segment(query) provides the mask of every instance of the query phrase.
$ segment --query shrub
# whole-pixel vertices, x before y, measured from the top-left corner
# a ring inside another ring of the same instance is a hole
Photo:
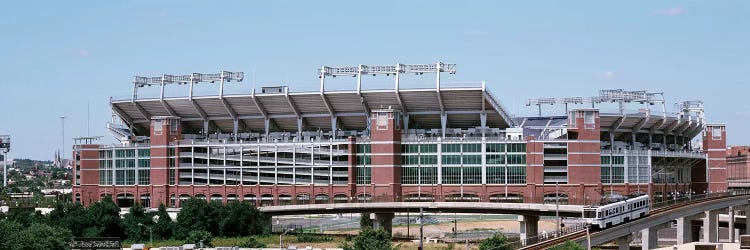
[[[496,234],[496,235],[481,242],[479,246],[479,250],[510,250],[513,248],[507,244],[509,243],[509,242],[506,236],[502,234]]]
[[[565,243],[557,245],[549,249],[552,250],[583,250],[585,249],[582,245],[575,242],[570,241],[566,241]]]
[[[263,243],[258,241],[253,237],[249,237],[246,241],[241,244],[240,243],[240,247],[245,248],[266,248],[267,246],[267,245]]]
[[[399,248],[393,246],[391,239],[388,233],[382,229],[376,230],[369,228],[364,228],[355,238],[354,236],[353,244],[345,243],[339,246],[345,250],[394,250]]]
[[[204,248],[205,247],[212,247],[211,241],[213,237],[212,236],[210,232],[203,230],[196,230],[198,231],[193,231],[189,232],[187,238],[184,239],[184,244],[199,244],[202,240]]]

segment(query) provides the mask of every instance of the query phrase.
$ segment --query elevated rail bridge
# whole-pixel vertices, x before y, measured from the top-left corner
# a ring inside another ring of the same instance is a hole
[[[734,211],[732,207],[743,207],[747,208],[750,191],[733,191],[727,192],[692,196],[666,202],[653,204],[652,209],[648,217],[615,226],[611,228],[596,230],[585,225],[576,225],[562,232],[556,232],[546,235],[542,235],[511,243],[518,249],[545,249],[569,241],[575,241],[587,246],[595,246],[609,242],[616,241],[620,249],[629,249],[630,238],[631,234],[640,232],[642,240],[641,249],[651,249],[657,247],[657,231],[676,223],[677,229],[677,244],[683,244],[699,240],[693,237],[692,221],[697,217],[704,216],[702,230],[703,240],[710,242],[718,242],[719,212],[727,210],[730,217],[734,217]],[[728,219],[730,231],[734,229],[734,220]],[[733,233],[730,233],[730,240],[734,240]]]

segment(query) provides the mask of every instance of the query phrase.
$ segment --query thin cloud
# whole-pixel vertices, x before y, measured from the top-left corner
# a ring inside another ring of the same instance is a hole
[[[145,12],[141,13],[142,16],[147,17],[156,18],[160,17],[164,17],[168,16],[168,13],[165,11],[158,11],[156,12]]]
[[[736,115],[745,116],[750,116],[750,111],[738,111],[740,112],[735,112]]]
[[[655,14],[660,15],[671,16],[675,16],[683,14],[685,11],[685,9],[681,7],[673,7],[666,9],[662,9],[654,11]]]
[[[604,72],[603,76],[606,78],[615,78],[616,76],[616,74],[615,73],[611,71],[606,71],[608,72]]]
[[[89,55],[89,51],[87,50],[79,50],[75,52],[77,56],[85,57]]]

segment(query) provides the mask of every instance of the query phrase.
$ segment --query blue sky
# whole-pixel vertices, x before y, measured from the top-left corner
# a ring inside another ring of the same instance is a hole
[[[243,71],[249,76],[245,82],[228,87],[231,93],[247,92],[254,86],[288,84],[294,92],[318,89],[316,68],[322,65],[342,66],[359,64],[432,63],[439,61],[459,64],[457,75],[446,78],[446,82],[484,81],[505,106],[517,115],[533,114],[536,110],[524,106],[525,100],[534,97],[595,95],[599,89],[625,88],[664,92],[669,102],[699,99],[705,101],[708,121],[727,123],[729,144],[750,144],[750,109],[745,102],[750,91],[750,22],[748,1],[522,1],[515,2],[487,1],[251,1],[10,1],[0,9],[0,115],[0,134],[11,134],[13,138],[12,158],[50,159],[62,143],[60,116],[66,116],[66,148],[70,146],[72,137],[103,134],[105,144],[114,142],[104,126],[110,119],[109,98],[130,95],[132,75],[180,74],[192,72]],[[374,77],[365,80],[365,88],[392,87],[392,78]],[[406,86],[432,85],[432,77],[410,77],[402,83]],[[333,89],[354,89],[352,79],[337,79],[326,85]],[[172,88],[168,93],[176,95],[185,94],[185,88]],[[215,88],[205,87],[199,93],[215,93]],[[87,125],[87,105],[90,105],[90,130]],[[251,72],[255,72],[255,85],[251,79]]]

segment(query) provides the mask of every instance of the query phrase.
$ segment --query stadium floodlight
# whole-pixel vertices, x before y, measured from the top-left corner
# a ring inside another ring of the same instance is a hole
[[[160,85],[162,89],[161,94],[162,99],[164,95],[164,86],[168,84],[179,84],[177,85],[187,84],[191,84],[191,97],[192,95],[192,85],[200,83],[214,83],[219,80],[221,84],[220,94],[223,95],[223,83],[232,81],[241,82],[244,80],[244,72],[239,72],[221,71],[218,73],[193,73],[185,75],[172,75],[164,74],[160,76],[149,77],[139,76],[134,76],[133,85],[134,83],[133,96],[133,100],[137,99],[137,88],[155,85]]]
[[[611,89],[609,90],[600,90],[598,96],[588,97],[575,97],[553,98],[541,98],[529,99],[526,104],[526,106],[530,106],[534,105],[538,106],[540,117],[541,115],[541,105],[545,105],[564,104],[567,112],[567,108],[568,104],[578,104],[591,103],[593,109],[597,103],[620,103],[620,113],[624,112],[623,105],[625,103],[637,102],[641,104],[654,105],[658,103],[662,105],[666,114],[665,104],[666,104],[663,93],[659,92],[655,93],[651,93],[643,90],[631,91],[620,89]],[[647,110],[651,110],[647,106]]]
[[[328,76],[334,77],[339,76],[351,76],[358,77],[358,85],[357,90],[361,91],[361,75],[369,75],[373,76],[385,74],[387,76],[393,75],[398,77],[398,75],[404,73],[415,73],[415,75],[422,75],[425,73],[438,73],[438,90],[440,85],[439,80],[439,74],[444,72],[451,74],[455,74],[456,70],[456,64],[448,64],[440,62],[433,64],[407,64],[385,65],[376,65],[372,66],[368,65],[364,65],[340,67],[334,67],[322,66],[318,72],[318,76],[321,80],[321,92],[324,92],[324,78]],[[397,89],[398,87],[398,78],[397,79]]]

